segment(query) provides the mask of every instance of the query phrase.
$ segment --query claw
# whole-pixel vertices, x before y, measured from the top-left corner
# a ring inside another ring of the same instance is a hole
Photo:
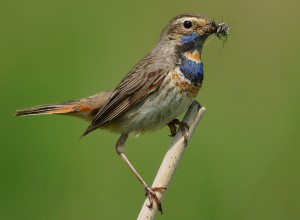
[[[177,130],[176,123],[173,121],[175,120],[171,121],[172,122],[168,123],[168,125],[170,129],[171,134],[168,136],[173,137],[176,135]]]
[[[164,187],[155,187],[151,188],[150,187],[146,188],[146,195],[149,200],[149,206],[147,203],[147,207],[151,209],[153,206],[153,201],[155,202],[158,208],[158,209],[161,213],[161,214],[163,213],[162,208],[161,202],[159,198],[157,196],[155,192],[156,191],[162,190],[166,190],[168,188]]]
[[[146,204],[149,209],[151,209],[153,206],[153,199],[151,195],[152,194],[148,192],[147,198],[149,199],[149,204],[150,205]]]
[[[188,141],[189,136],[188,135],[189,125],[187,123],[179,121],[178,119],[175,119],[169,123],[168,124],[169,127],[171,132],[171,135],[168,136],[174,137],[177,132],[177,131],[176,125],[178,125],[178,127],[182,133],[184,138],[184,142],[186,146]]]

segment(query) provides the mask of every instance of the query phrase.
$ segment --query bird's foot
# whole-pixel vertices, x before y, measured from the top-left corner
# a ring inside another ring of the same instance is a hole
[[[169,129],[170,127],[171,135],[169,136],[173,137],[176,135],[178,128],[177,130],[176,124],[180,130],[181,131],[184,138],[184,141],[186,145],[189,137],[188,133],[189,127],[189,125],[187,123],[179,121],[179,119],[175,119],[169,123],[168,122]]]
[[[147,207],[151,209],[153,206],[153,201],[155,202],[158,208],[158,209],[161,213],[161,214],[163,213],[162,208],[161,202],[159,198],[157,196],[155,192],[156,191],[166,190],[168,188],[164,187],[155,187],[149,188],[151,187],[146,187],[145,189],[146,191],[146,195],[149,200],[149,206],[147,203]]]

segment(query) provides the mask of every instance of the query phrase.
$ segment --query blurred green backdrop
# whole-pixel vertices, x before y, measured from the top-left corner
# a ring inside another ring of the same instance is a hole
[[[300,219],[299,125],[300,89],[299,84],[300,80],[299,1],[293,0],[237,1],[173,1],[111,1],[23,0],[1,1],[0,14],[0,84],[2,105],[1,116],[0,176],[0,220],[58,220],[135,219],[144,200],[144,191],[115,152],[114,147],[118,135],[103,131],[95,132],[79,141],[79,137],[87,126],[86,122],[69,117],[51,116],[16,118],[12,116],[17,108],[68,100],[88,96],[100,91],[113,88],[121,79],[157,42],[160,32],[172,17],[182,12],[196,12],[219,21],[223,20],[231,25],[232,33],[224,47],[217,38],[210,38],[204,47],[205,82],[198,99],[208,109],[183,158],[163,203],[164,214],[156,219],[255,220],[293,220]],[[159,132],[131,139],[127,143],[126,153],[147,182],[151,183],[170,142],[169,131],[167,127]]]

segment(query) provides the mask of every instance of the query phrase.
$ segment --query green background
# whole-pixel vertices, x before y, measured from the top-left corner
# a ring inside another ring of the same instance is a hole
[[[53,116],[42,116],[18,118],[12,116],[17,108],[69,100],[92,95],[100,91],[113,88],[122,78],[157,42],[160,32],[172,17],[183,12],[196,12],[219,21],[223,20],[231,26],[232,32],[225,46],[214,36],[206,42],[202,56],[205,67],[204,85],[197,99],[207,108],[207,112],[188,147],[163,202],[164,214],[156,219],[255,220],[300,220],[300,152],[299,148],[300,124],[299,108],[300,104],[300,56],[299,1],[291,0],[239,1],[235,0],[223,1],[105,1],[36,0],[22,1],[1,1],[0,14],[0,87],[1,91],[0,202],[0,220],[57,220],[136,219],[144,199],[144,191],[115,152],[114,147],[118,135],[103,131],[96,131],[81,140],[78,139],[89,123],[71,117]],[[160,131],[137,138],[130,138],[127,144],[126,153],[146,181],[151,183],[170,142],[169,129],[165,128]]]

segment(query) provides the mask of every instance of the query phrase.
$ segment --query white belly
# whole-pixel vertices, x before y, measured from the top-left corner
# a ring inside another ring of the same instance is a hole
[[[194,99],[194,96],[188,95],[187,96],[186,92],[181,92],[176,83],[172,78],[170,73],[164,81],[158,90],[149,95],[139,104],[133,107],[127,112],[121,116],[110,123],[107,128],[120,133],[124,133],[137,136],[138,135],[150,131],[156,130],[162,128],[185,111],[190,105]]]

